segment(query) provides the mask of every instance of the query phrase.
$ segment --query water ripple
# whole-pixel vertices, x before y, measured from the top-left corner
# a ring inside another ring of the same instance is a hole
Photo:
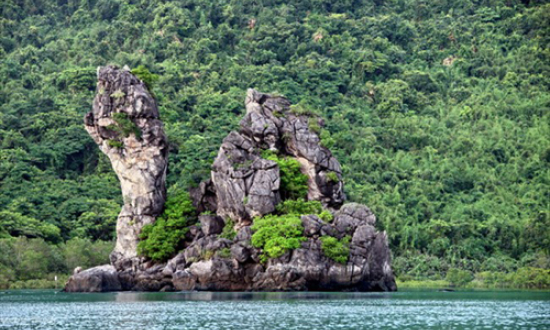
[[[403,292],[388,294],[330,293],[126,293],[100,294],[67,294],[48,291],[11,291],[0,295],[0,329],[150,329],[154,330],[185,329],[226,329],[230,330],[259,329],[307,330],[314,329],[530,329],[550,329],[550,297],[548,293],[486,292],[479,293]]]

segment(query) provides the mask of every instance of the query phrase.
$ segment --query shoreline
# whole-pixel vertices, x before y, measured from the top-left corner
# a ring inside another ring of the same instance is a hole
[[[462,286],[453,286],[450,282],[443,280],[412,280],[406,281],[396,280],[398,289],[396,292],[419,291],[447,291],[451,292],[478,291],[510,291],[533,292],[550,292],[550,288],[526,288],[510,286],[490,286],[474,281]],[[65,283],[70,275],[58,275],[57,288],[54,280],[42,279],[37,279],[22,281],[17,281],[5,284],[0,287],[0,291],[35,290],[56,290],[61,291]],[[264,291],[228,291],[231,292],[266,292]],[[134,292],[145,293],[149,291],[120,291],[123,292]],[[346,293],[346,291],[329,291],[337,293]],[[297,291],[300,292],[314,292],[312,291]],[[206,292],[219,292],[217,291],[203,291]],[[172,291],[175,292],[185,292],[183,291]],[[289,292],[297,292],[295,291],[286,291]]]

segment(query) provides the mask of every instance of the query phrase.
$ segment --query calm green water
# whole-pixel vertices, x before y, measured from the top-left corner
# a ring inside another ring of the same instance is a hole
[[[233,329],[237,330],[248,329],[369,329],[550,329],[550,292],[408,292],[386,293],[214,293],[210,292],[194,293],[127,293],[75,294],[57,293],[53,291],[9,291],[0,293],[0,329]]]

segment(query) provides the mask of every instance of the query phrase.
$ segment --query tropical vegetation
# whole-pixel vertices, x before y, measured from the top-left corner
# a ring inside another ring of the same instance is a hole
[[[348,200],[368,204],[377,216],[377,229],[386,230],[394,259],[394,270],[401,281],[439,281],[501,283],[521,287],[526,283],[547,283],[550,260],[550,5],[543,0],[470,0],[448,1],[404,0],[285,0],[184,0],[172,1],[150,0],[5,0],[0,3],[0,272],[3,283],[44,278],[52,273],[68,274],[75,264],[66,258],[67,245],[80,241],[70,251],[82,257],[81,267],[105,261],[114,237],[116,220],[122,201],[118,182],[109,164],[83,128],[82,117],[90,109],[95,90],[97,65],[128,65],[154,90],[170,143],[168,186],[190,187],[208,177],[212,161],[224,136],[239,125],[246,88],[282,94],[292,100],[294,112],[316,114],[324,118],[325,127],[313,127],[342,163]],[[117,129],[139,135],[120,117]],[[88,258],[89,244],[101,246]]]

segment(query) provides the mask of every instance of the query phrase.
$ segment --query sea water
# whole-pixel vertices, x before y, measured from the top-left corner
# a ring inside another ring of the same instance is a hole
[[[385,293],[326,293],[310,292],[288,293],[231,293],[209,292],[143,293],[60,293],[53,290],[0,291],[0,329],[166,329],[286,329],[446,329],[550,329],[550,292],[454,292],[420,291]]]

